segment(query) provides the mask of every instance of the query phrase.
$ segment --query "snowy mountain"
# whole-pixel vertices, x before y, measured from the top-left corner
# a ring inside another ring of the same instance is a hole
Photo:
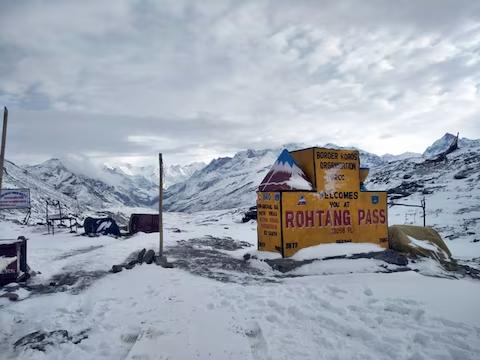
[[[48,183],[44,181],[35,174],[26,169],[22,168],[7,160],[6,159],[3,183],[2,188],[29,188],[30,192],[32,211],[32,220],[39,221],[43,220],[45,213],[45,206],[46,200],[54,199],[59,201],[67,207],[67,212],[74,213],[78,213],[78,205],[75,199],[57,190]],[[27,211],[21,210],[2,210],[1,217],[20,220],[25,217]]]
[[[224,209],[250,206],[255,203],[255,193],[260,183],[277,159],[283,149],[294,150],[308,147],[303,144],[288,144],[279,148],[259,150],[248,150],[239,152],[232,158],[228,157],[220,158],[214,160],[204,168],[196,172],[195,176],[183,182],[174,185],[166,190],[164,206],[168,211],[185,211],[192,212],[202,210]],[[362,166],[374,167],[386,163],[380,156],[359,149]],[[328,144],[324,147],[337,148],[343,148],[332,144]]]
[[[202,162],[196,162],[185,165],[174,164],[176,165],[166,165],[164,169],[165,174],[164,177],[164,185],[166,188],[172,185],[187,180],[196,171],[204,167],[206,164]],[[158,178],[159,174],[158,169],[158,165],[151,165],[139,166],[126,163],[113,168],[120,170],[125,174],[131,176],[141,176],[153,183],[158,184]]]
[[[76,158],[68,157],[64,159],[50,159],[40,164],[20,167],[7,160],[6,165],[4,188],[31,188],[32,218],[40,222],[44,217],[46,200],[58,200],[66,207],[65,211],[77,214],[94,211],[100,211],[107,208],[138,207],[150,207],[158,203],[158,167],[150,166],[137,166],[129,164],[114,167],[94,165],[88,158]],[[205,164],[202,163],[195,163],[184,166],[176,165],[166,167],[165,181],[167,186],[181,180],[185,180]],[[21,211],[4,211],[3,215],[20,220],[25,214]]]
[[[56,190],[74,199],[77,199],[81,205],[87,205],[97,208],[102,208],[106,206],[151,206],[154,202],[154,198],[157,193],[157,185],[142,176],[130,176],[117,169],[113,169],[106,167],[100,167],[96,168],[89,164],[86,167],[84,163],[79,164],[69,160],[50,159],[40,164],[26,167],[26,170],[33,174]]]
[[[447,133],[439,139],[435,141],[432,145],[427,148],[423,154],[423,158],[432,158],[447,150],[448,148],[453,142],[456,138],[456,136],[450,133]],[[465,138],[459,138],[458,143],[459,148],[466,148],[474,146],[480,146],[480,139],[474,140],[469,139]]]
[[[192,176],[196,171],[201,169],[207,165],[202,162],[195,162],[190,164],[184,165],[167,165],[165,168],[165,180],[164,178],[165,187],[169,188],[168,187],[174,184],[182,182],[186,180]]]
[[[164,207],[171,211],[190,211],[224,209],[249,205],[254,203],[256,189],[280,153],[280,149],[274,150],[248,150],[237,153],[233,158],[225,157],[212,160],[207,166],[196,172],[194,176],[183,182],[172,185],[165,191]]]
[[[450,239],[461,237],[473,240],[480,240],[480,181],[480,142],[476,140],[462,139],[457,150],[449,154],[446,161],[436,161],[414,158],[388,163],[373,169],[368,177],[366,187],[372,190],[388,190],[390,201],[401,203],[420,205],[421,199],[425,198],[426,204],[426,223],[440,231],[445,238]],[[402,224],[407,223],[422,224],[421,209],[396,206],[389,208],[389,221]],[[439,149],[438,144],[445,143],[436,141],[429,149]],[[426,150],[429,155],[435,152]]]
[[[388,153],[381,156],[381,159],[385,162],[391,162],[401,160],[409,159],[414,158],[418,158],[422,156],[423,155],[419,153],[409,152],[404,152],[404,153],[397,155],[388,154]]]

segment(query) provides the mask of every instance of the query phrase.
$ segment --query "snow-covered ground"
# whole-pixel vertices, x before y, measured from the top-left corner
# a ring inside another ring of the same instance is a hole
[[[23,227],[5,222],[0,223],[1,238],[28,236],[28,261],[33,270],[42,272],[31,279],[31,292],[19,288],[20,301],[12,302],[0,297],[0,358],[5,359],[477,359],[480,352],[480,313],[477,308],[480,297],[480,281],[467,278],[449,279],[436,272],[434,262],[425,261],[415,265],[419,271],[385,272],[397,268],[373,259],[338,259],[312,262],[285,274],[273,270],[263,259],[279,256],[256,252],[256,222],[241,224],[238,211],[217,211],[192,214],[169,213],[165,215],[165,243],[168,259],[176,265],[173,269],[144,264],[113,274],[108,272],[112,265],[122,263],[136,250],[158,247],[158,233],[137,235],[120,239],[104,236],[92,238],[61,232],[51,236],[42,227]],[[67,330],[71,339],[63,338],[46,347],[44,352],[13,344],[25,335],[39,331]],[[324,256],[357,252],[355,244],[313,248],[298,254],[298,260],[312,258],[323,252]],[[480,256],[478,243],[467,242],[471,258]],[[456,253],[455,240],[448,243],[455,257]],[[422,268],[430,268],[435,276],[426,276]],[[252,259],[243,261],[244,253],[254,255]],[[376,250],[367,244],[363,251]],[[466,256],[463,244],[459,255]]]

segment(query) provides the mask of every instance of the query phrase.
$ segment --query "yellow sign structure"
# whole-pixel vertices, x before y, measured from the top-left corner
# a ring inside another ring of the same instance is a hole
[[[378,244],[384,247],[388,246],[387,201],[386,191],[361,191],[361,186],[366,176],[366,169],[360,170],[359,155],[358,151],[317,148],[310,148],[289,153],[290,161],[284,152],[274,165],[268,176],[270,183],[275,184],[268,189],[273,191],[277,187],[279,191],[257,192],[258,221],[258,246],[259,250],[280,252],[284,257],[290,256],[302,248],[327,243],[365,242]],[[285,190],[285,184],[299,183],[293,177],[298,173],[311,181],[313,191]],[[288,177],[289,167],[293,169]],[[271,181],[276,175],[277,181]]]

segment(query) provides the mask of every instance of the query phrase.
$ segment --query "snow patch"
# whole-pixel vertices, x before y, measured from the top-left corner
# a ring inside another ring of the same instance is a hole
[[[321,258],[336,256],[340,256],[344,255],[347,256],[355,254],[373,252],[384,251],[385,249],[375,244],[365,243],[345,243],[339,244],[333,243],[335,244],[323,244],[304,248],[296,252],[291,258],[295,260],[322,259]]]

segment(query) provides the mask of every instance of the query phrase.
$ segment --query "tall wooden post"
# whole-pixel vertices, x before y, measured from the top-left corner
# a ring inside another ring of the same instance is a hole
[[[425,197],[423,197],[422,201],[421,199],[421,204],[423,212],[423,227],[426,227],[426,206]]]
[[[162,259],[163,255],[163,164],[162,153],[159,153],[159,258]]]
[[[3,127],[2,134],[2,138],[0,156],[0,191],[2,187],[3,176],[4,162],[5,153],[6,139],[7,128],[8,116],[8,110],[5,106],[4,108]]]

